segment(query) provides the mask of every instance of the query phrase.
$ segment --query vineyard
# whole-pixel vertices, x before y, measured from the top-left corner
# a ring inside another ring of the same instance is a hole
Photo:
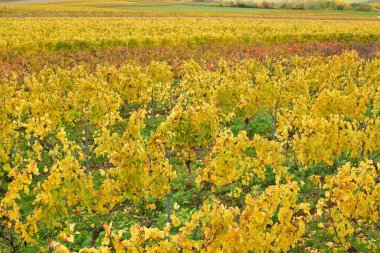
[[[380,252],[380,21],[376,21],[376,14],[331,13],[327,12],[268,10],[259,12],[229,13],[213,11],[172,10],[114,7],[124,3],[127,7],[136,3],[125,1],[81,1],[34,5],[0,6],[0,252],[320,252]]]

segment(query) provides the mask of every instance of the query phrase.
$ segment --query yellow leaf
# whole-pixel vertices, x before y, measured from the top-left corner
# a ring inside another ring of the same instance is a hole
[[[67,239],[67,241],[73,243],[74,241],[74,235],[70,235]]]

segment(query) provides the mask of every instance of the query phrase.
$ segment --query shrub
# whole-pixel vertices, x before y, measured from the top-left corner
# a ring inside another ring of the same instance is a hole
[[[352,5],[351,3],[352,10],[356,11],[369,12],[373,11],[373,7],[371,5],[365,4],[361,4],[353,3]]]

